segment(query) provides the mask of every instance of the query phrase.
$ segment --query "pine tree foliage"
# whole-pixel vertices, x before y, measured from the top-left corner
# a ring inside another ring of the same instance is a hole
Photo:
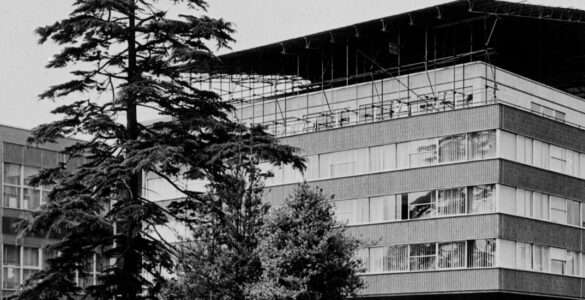
[[[345,232],[344,226],[335,219],[331,200],[320,190],[304,183],[299,185],[290,197],[286,199],[284,205],[277,209],[267,217],[260,234],[260,243],[257,251],[263,270],[260,280],[249,288],[253,299],[293,299],[298,300],[343,299],[352,296],[364,286],[358,274],[361,270],[361,263],[354,255],[360,243]]]
[[[211,176],[208,186],[208,192],[200,197],[201,201],[197,202],[189,209],[190,215],[181,214],[191,227],[192,240],[185,243],[182,252],[177,280],[170,285],[165,294],[167,300],[213,299],[230,300],[247,299],[247,287],[257,281],[261,274],[261,263],[255,251],[258,245],[258,236],[269,206],[261,201],[264,190],[264,179],[271,174],[260,170],[257,149],[249,140],[255,135],[243,135],[242,139],[231,144],[231,150],[218,152],[218,156],[223,156],[230,167]],[[181,206],[178,202],[174,207]]]
[[[295,154],[296,148],[280,145],[260,127],[247,128],[232,122],[228,117],[233,108],[212,92],[197,89],[191,85],[188,74],[212,68],[217,59],[207,45],[210,40],[220,47],[226,47],[231,40],[231,23],[205,16],[206,3],[202,0],[76,0],[68,17],[53,24],[37,29],[41,44],[51,40],[63,47],[48,64],[48,68],[75,68],[70,81],[53,86],[39,96],[43,99],[78,98],[57,108],[52,112],[63,116],[60,120],[34,128],[32,143],[46,143],[77,134],[91,137],[86,141],[79,141],[64,151],[72,159],[83,159],[79,168],[56,168],[44,170],[32,180],[32,184],[55,185],[45,206],[20,226],[24,234],[42,232],[58,240],[49,247],[57,255],[48,260],[48,267],[32,276],[15,297],[19,299],[73,299],[81,293],[93,299],[156,299],[165,281],[160,270],[173,270],[177,249],[158,237],[155,229],[176,213],[187,215],[190,209],[203,207],[212,200],[203,201],[198,192],[183,190],[187,199],[170,211],[143,197],[141,179],[144,172],[154,172],[172,183],[175,178],[199,179],[224,173],[230,168],[231,157],[237,154],[234,144],[249,143],[256,159],[277,164],[290,163],[301,169],[304,163]],[[95,252],[104,255],[105,266],[97,284],[82,289],[75,284],[75,277],[87,276],[86,270]],[[154,109],[170,119],[145,126],[136,121],[138,108]],[[177,19],[170,18],[158,6],[166,3],[187,6],[197,12],[197,16],[180,15]],[[101,101],[90,100],[91,95],[101,95]]]

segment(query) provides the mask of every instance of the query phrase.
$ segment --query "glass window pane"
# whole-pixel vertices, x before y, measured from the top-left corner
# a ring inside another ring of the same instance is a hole
[[[550,219],[551,221],[559,223],[566,224],[567,220],[566,202],[565,199],[553,196],[551,196],[550,199]]]
[[[494,157],[496,153],[496,137],[495,130],[491,130],[489,131],[485,131],[472,133],[468,134],[468,147],[469,159],[484,159]]]
[[[439,190],[438,192],[437,211],[437,215],[448,215],[463,214],[465,213],[466,193],[466,188],[457,188],[455,189],[443,190]]]
[[[489,213],[495,211],[495,185],[479,185],[471,188],[472,195],[470,197],[469,213]]]
[[[20,208],[20,187],[19,187],[4,185],[3,198],[3,206],[13,208]]]
[[[410,271],[425,270],[431,270],[435,269],[436,255],[436,243],[429,243],[427,244],[420,244],[410,245]]]
[[[438,244],[438,268],[460,268],[465,267],[465,242],[455,242],[451,243]]]
[[[410,167],[414,167],[425,166],[434,164],[437,160],[437,144],[436,139],[429,139],[423,140],[413,141],[409,143],[409,163]]]
[[[450,162],[461,161],[466,159],[466,134],[461,134],[463,135],[458,135],[440,138],[439,139],[439,162]]]
[[[16,266],[20,266],[20,248],[19,246],[3,244],[3,264],[6,265]]]
[[[31,210],[35,210],[40,207],[40,190],[29,188],[23,188],[23,201],[22,205],[23,205],[22,209]]]
[[[376,247],[374,248],[370,248],[369,267],[369,272],[376,273],[376,272],[380,272],[383,270],[383,266],[384,254],[385,247]]]
[[[426,218],[434,216],[436,201],[436,191],[429,191],[425,192],[408,193],[409,213],[409,219],[413,219]]]
[[[16,164],[4,163],[4,183],[6,184],[17,185],[21,185],[21,166]]]
[[[567,200],[567,224],[572,225],[579,226],[580,220],[580,215],[579,217],[580,211],[579,206],[579,202],[571,200]]]
[[[3,288],[6,289],[17,289],[20,285],[20,270],[19,268],[9,267],[4,267],[3,270]]]
[[[23,247],[23,266],[30,267],[40,267],[39,252],[39,248],[27,247]]]
[[[409,266],[409,253],[407,245],[402,245],[398,246],[393,246],[387,247],[386,254],[384,258],[384,271],[407,271]]]
[[[356,219],[356,223],[368,223],[369,221],[369,199],[367,198],[363,198],[361,199],[356,199],[357,211]]]
[[[369,272],[369,268],[368,270],[369,264],[369,249],[367,248],[361,248],[356,251],[356,258],[361,262],[360,266],[363,270],[363,272]]]
[[[394,194],[389,196],[375,197],[370,198],[370,222],[377,222],[393,220],[397,220],[401,219],[401,212],[400,207],[396,203],[396,198]]]
[[[495,239],[487,239],[483,240],[473,240],[468,242],[468,266],[472,268],[490,267],[494,267],[495,258],[494,260],[495,255],[496,245]]]
[[[355,210],[355,206],[356,204],[354,199],[350,200],[335,201],[335,216],[337,217],[338,221],[343,223],[350,224],[354,224],[356,221],[355,214],[356,214]]]
[[[23,174],[24,184],[27,185],[28,185],[29,181],[29,178],[34,175],[37,175],[40,170],[40,168],[32,167],[28,166],[24,166],[24,172],[23,170],[24,176]]]

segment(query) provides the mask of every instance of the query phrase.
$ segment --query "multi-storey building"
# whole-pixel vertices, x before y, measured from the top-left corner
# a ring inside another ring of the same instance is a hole
[[[45,258],[50,255],[45,248],[48,242],[43,236],[28,236],[19,238],[14,225],[18,222],[20,218],[39,208],[44,203],[51,186],[32,187],[27,184],[27,178],[43,168],[49,168],[57,166],[61,163],[68,164],[66,156],[59,152],[75,141],[71,140],[63,140],[56,144],[46,144],[39,147],[35,145],[27,145],[26,139],[30,136],[30,131],[12,127],[0,125],[0,150],[2,161],[0,167],[2,171],[2,204],[1,215],[2,221],[0,238],[2,246],[2,270],[1,277],[2,287],[0,297],[6,296],[17,290],[22,282],[30,275],[43,267]],[[93,278],[78,278],[80,285],[94,281],[97,271],[94,265]],[[68,167],[75,167],[75,164],[69,164]]]
[[[365,263],[363,298],[460,298],[475,297],[534,298],[538,297],[575,299],[585,297],[585,102],[583,98],[584,11],[487,0],[458,1],[224,55],[223,64],[212,77],[200,76],[202,87],[210,83],[238,108],[236,119],[249,123],[262,123],[284,143],[299,147],[309,163],[305,175],[286,167],[274,171],[265,200],[277,205],[293,190],[296,181],[305,180],[335,196],[337,214],[364,243],[358,254]]]

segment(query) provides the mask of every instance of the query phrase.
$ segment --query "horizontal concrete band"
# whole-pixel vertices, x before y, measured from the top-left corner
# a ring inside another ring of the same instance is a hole
[[[510,292],[519,296],[528,295],[551,297],[560,297],[574,299],[582,298],[584,294],[582,288],[585,279],[557,275],[506,269],[491,268],[487,269],[455,270],[409,273],[383,274],[367,275],[363,276],[367,288],[360,292],[360,297],[375,299],[385,299],[385,296],[404,296],[442,294],[453,294],[485,292]]]

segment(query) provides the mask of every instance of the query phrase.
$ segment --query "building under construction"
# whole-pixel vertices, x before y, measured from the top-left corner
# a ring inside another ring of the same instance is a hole
[[[337,214],[365,244],[358,254],[364,262],[366,287],[359,295],[364,298],[446,299],[489,298],[584,298],[585,288],[585,99],[585,11],[492,0],[462,0],[300,37],[221,56],[221,62],[193,77],[195,84],[214,89],[238,109],[234,117],[245,123],[262,124],[285,143],[300,147],[308,161],[308,171],[301,175],[286,167],[275,170],[265,199],[277,205],[292,191],[296,182],[304,179],[335,196]]]

